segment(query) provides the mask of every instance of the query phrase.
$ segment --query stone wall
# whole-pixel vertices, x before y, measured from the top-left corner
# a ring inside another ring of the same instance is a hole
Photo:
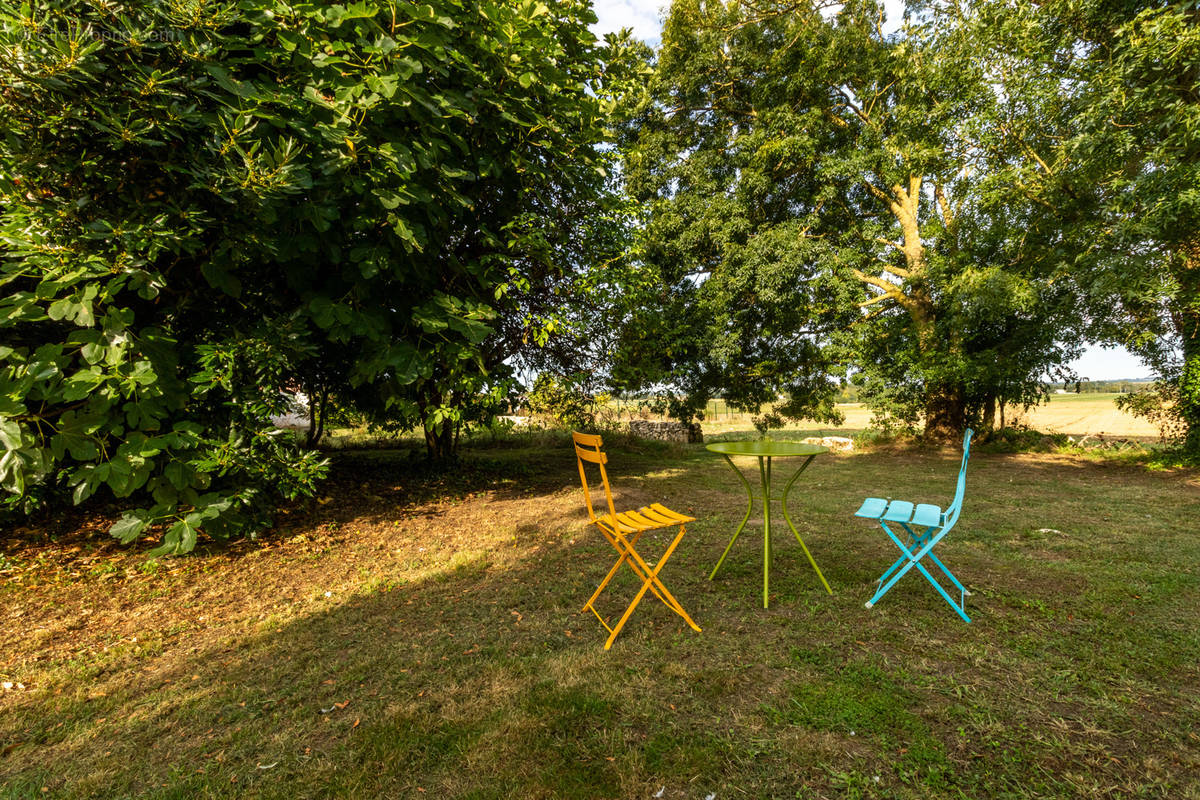
[[[686,424],[674,421],[632,420],[628,423],[630,434],[641,438],[652,439],[682,443],[703,443],[703,436],[701,427],[698,423]]]
[[[825,437],[810,437],[802,439],[802,443],[819,445],[824,446],[835,452],[853,450],[853,440],[846,437],[829,436]]]

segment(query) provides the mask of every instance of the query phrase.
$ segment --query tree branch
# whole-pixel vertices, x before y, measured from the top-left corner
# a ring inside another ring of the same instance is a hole
[[[856,278],[863,282],[876,287],[882,290],[888,295],[896,297],[898,299],[904,296],[899,286],[884,279],[884,278],[867,274],[857,269],[853,269],[852,271]]]
[[[1005,135],[1016,141],[1021,149],[1030,157],[1035,160],[1047,175],[1053,176],[1054,172],[1049,166],[1032,148],[1025,140],[1014,132],[1004,124],[1000,124],[999,128]]]
[[[880,243],[890,246],[903,253],[904,249],[902,245],[886,238],[878,236],[873,239]]]
[[[836,86],[835,89],[845,100],[847,105],[861,121],[869,125],[873,124],[871,118],[860,108],[856,105],[847,91],[841,86]]]
[[[942,212],[943,220],[946,229],[949,230],[953,227],[954,214],[945,195],[942,185],[935,184],[934,191],[934,195],[938,205]]]

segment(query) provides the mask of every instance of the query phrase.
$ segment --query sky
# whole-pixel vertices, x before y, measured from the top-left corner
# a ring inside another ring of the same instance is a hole
[[[591,30],[598,35],[628,27],[639,37],[653,46],[659,43],[663,10],[668,4],[660,0],[592,0],[598,20]],[[1108,349],[1088,345],[1081,357],[1069,365],[1083,378],[1093,380],[1107,380],[1148,377],[1151,372],[1137,358],[1121,347]],[[885,29],[896,30],[902,17],[903,0],[885,0],[888,22]]]

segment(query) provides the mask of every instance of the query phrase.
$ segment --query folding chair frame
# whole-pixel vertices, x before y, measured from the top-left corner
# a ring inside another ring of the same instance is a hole
[[[890,590],[911,568],[916,567],[963,620],[969,623],[970,619],[965,612],[965,599],[970,593],[932,551],[934,547],[950,529],[949,527],[929,526],[921,533],[914,532],[906,521],[897,523],[910,535],[907,545],[890,529],[885,521],[881,519],[880,525],[903,554],[878,580],[879,587],[875,595],[865,605],[869,609]],[[960,598],[957,604],[920,561],[927,556],[931,559],[960,592]],[[931,536],[936,529],[936,534]]]
[[[618,558],[582,609],[591,611],[610,634],[603,648],[608,650],[646,593],[650,591],[670,609],[682,617],[694,631],[701,630],[658,577],[663,567],[680,543],[686,531],[686,524],[696,519],[672,511],[657,503],[634,512],[616,512],[606,468],[607,456],[601,451],[602,441],[600,436],[572,432],[580,476],[590,520],[601,532],[618,553]],[[628,565],[641,582],[641,587],[616,624],[611,626],[594,606],[596,601],[624,564]],[[653,568],[635,548],[643,532],[679,525],[678,532]],[[608,516],[597,516],[593,508],[584,462],[598,464],[609,512]]]

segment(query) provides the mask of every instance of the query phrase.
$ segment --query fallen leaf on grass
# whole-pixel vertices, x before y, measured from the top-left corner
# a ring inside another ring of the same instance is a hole
[[[274,762],[268,765],[258,764],[256,769],[263,770],[268,770],[274,768],[280,762]]]
[[[344,709],[348,705],[350,701],[349,700],[339,703],[334,703],[331,707],[327,708],[321,708],[320,711],[321,714],[327,714],[336,710],[340,710]]]
[[[359,726],[361,721],[360,718],[356,718],[354,722],[351,727],[353,729],[357,728]]]

